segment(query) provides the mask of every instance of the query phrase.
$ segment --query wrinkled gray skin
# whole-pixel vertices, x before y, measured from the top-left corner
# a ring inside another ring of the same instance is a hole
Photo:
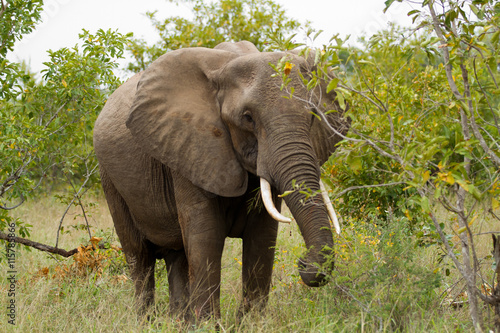
[[[130,79],[112,94],[95,124],[94,137],[95,151],[99,160],[103,187],[116,230],[127,259],[143,311],[154,302],[154,269],[156,259],[165,259],[168,273],[171,312],[187,313],[190,319],[220,314],[219,306],[221,271],[221,257],[226,236],[243,238],[243,297],[241,311],[246,312],[254,305],[264,306],[269,293],[278,223],[263,209],[248,210],[249,200],[255,197],[261,176],[272,185],[276,208],[282,206],[277,194],[291,189],[292,179],[314,190],[319,190],[320,167],[334,151],[340,138],[315,117],[301,100],[282,98],[287,93],[280,91],[281,78],[271,78],[274,72],[268,63],[276,63],[285,53],[261,53],[250,42],[222,43],[214,49],[190,48],[169,52],[158,59],[146,70]],[[299,262],[299,270],[304,283],[310,286],[319,286],[325,283],[325,273],[319,271],[313,263],[323,264],[333,244],[332,233],[327,212],[319,195],[304,205],[300,201],[303,195],[295,193],[284,198],[297,222],[309,252]],[[323,91],[320,104],[339,111],[328,116],[330,124],[345,135],[351,121],[343,119],[339,106],[333,103],[334,94]],[[296,97],[306,97],[297,74],[298,69],[305,74],[310,64],[303,58],[289,54],[289,61],[294,64],[291,76]]]

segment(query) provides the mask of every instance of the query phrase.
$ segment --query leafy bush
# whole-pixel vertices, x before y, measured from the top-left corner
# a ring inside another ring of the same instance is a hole
[[[346,312],[362,310],[366,314],[365,324],[375,330],[382,329],[392,331],[405,331],[416,318],[414,317],[433,310],[439,301],[434,290],[440,286],[441,275],[434,272],[428,267],[428,263],[419,262],[418,255],[422,250],[414,247],[415,237],[408,238],[408,234],[401,220],[395,219],[393,223],[382,226],[376,223],[369,223],[357,219],[351,218],[344,227],[342,235],[336,245],[336,268],[333,274],[333,283],[340,297],[351,299],[350,305],[351,309]]]

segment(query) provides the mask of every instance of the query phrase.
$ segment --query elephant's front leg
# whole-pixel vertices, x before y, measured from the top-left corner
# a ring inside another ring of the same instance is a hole
[[[189,281],[191,313],[196,319],[205,318],[211,316],[220,317],[220,293],[221,271],[221,260],[224,243],[224,238],[217,235],[211,231],[205,230],[204,232],[188,236],[190,238],[188,246]]]
[[[263,307],[266,305],[271,283],[275,249],[278,227],[278,222],[273,219],[264,211],[261,215],[250,216],[245,230],[243,236],[243,265],[242,269],[243,295],[243,300],[239,310],[241,314],[248,312],[253,307]]]
[[[194,315],[196,320],[202,318],[212,316],[220,317],[220,292],[221,270],[221,260],[226,234],[225,224],[219,206],[218,198],[200,189],[183,177],[178,175],[174,178],[175,186],[176,202],[180,224],[183,236],[184,250],[186,254],[189,270],[189,290],[190,298],[189,303],[190,315]]]

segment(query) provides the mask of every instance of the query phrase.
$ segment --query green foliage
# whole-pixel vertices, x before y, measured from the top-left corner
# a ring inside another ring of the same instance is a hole
[[[0,20],[2,23],[0,26],[0,96],[1,99],[15,97],[21,90],[20,84],[29,79],[22,70],[22,68],[19,64],[9,62],[6,58],[7,53],[13,50],[15,42],[21,40],[23,35],[31,33],[33,31],[35,24],[39,22],[42,9],[43,1],[39,0],[24,1],[18,0],[6,0],[1,2],[0,15]]]
[[[336,247],[336,269],[333,273],[335,286],[339,294],[354,300],[342,311],[349,312],[362,310],[365,314],[365,325],[379,330],[383,328],[390,331],[405,331],[410,327],[415,315],[432,311],[438,301],[435,296],[435,290],[441,285],[441,276],[418,261],[417,251],[414,247],[413,242],[408,240],[408,235],[403,222],[396,220],[392,224],[380,227],[380,223],[367,223],[361,220],[349,219],[344,228]]]
[[[353,121],[350,132],[339,145],[338,150],[325,166],[325,178],[337,195],[337,206],[342,215],[384,224],[403,224],[407,236],[415,235],[419,245],[435,244],[438,240],[466,282],[470,302],[472,323],[477,329],[481,324],[476,295],[482,292],[476,280],[480,269],[476,263],[481,260],[474,245],[476,234],[481,228],[473,223],[482,209],[489,211],[493,217],[498,219],[494,212],[499,208],[500,185],[500,96],[498,65],[500,61],[500,6],[496,1],[422,1],[422,10],[413,10],[408,14],[418,24],[416,30],[404,30],[393,26],[367,39],[361,38],[361,47],[347,47],[344,41],[334,36],[329,44],[318,50],[303,49],[300,54],[313,56],[317,70],[303,83],[312,94],[317,86],[322,85],[335,92],[339,105]],[[456,215],[454,219],[440,220],[439,206]],[[285,66],[279,63],[275,68],[282,75],[284,88],[287,84]],[[294,48],[294,44],[282,38],[274,41],[279,46]],[[318,115],[335,112],[317,104]],[[462,248],[458,250],[450,240],[454,234]],[[387,1],[389,7],[394,1]],[[289,91],[291,99],[294,91]]]
[[[500,33],[500,6],[496,1],[479,1],[437,2],[422,1],[423,10],[413,10],[408,14],[418,21],[417,31],[406,31],[394,26],[367,39],[361,39],[362,47],[347,47],[340,38],[332,37],[332,43],[315,52],[316,73],[305,84],[310,91],[324,82],[330,91],[336,91],[338,104],[344,110],[349,106],[347,114],[353,120],[351,130],[325,168],[325,176],[342,200],[339,209],[344,216],[353,216],[378,222],[382,219],[394,223],[403,223],[407,234],[420,236],[419,244],[430,244],[438,238],[455,265],[466,280],[471,306],[471,317],[476,328],[480,325],[476,295],[481,292],[476,283],[478,254],[473,246],[476,228],[473,224],[482,205],[494,216],[494,210],[499,208],[500,152],[500,95],[498,65],[500,61],[500,50],[498,40]],[[437,213],[439,205],[456,215],[457,226],[449,221],[441,221]],[[463,248],[461,252],[453,249],[448,233],[454,230]],[[436,14],[438,2],[442,11]],[[386,1],[387,7],[395,1]],[[306,48],[301,53],[312,52]],[[464,12],[470,9],[474,15]]]
[[[0,27],[0,34],[2,42],[0,46],[0,58],[4,59],[8,51],[12,51],[16,40],[22,40],[23,35],[31,33],[35,25],[40,20],[40,16],[42,9],[43,2],[39,0],[23,1],[17,0],[6,0],[5,3],[1,1],[0,16],[2,20],[2,24]]]
[[[271,50],[271,46],[268,42],[267,36],[278,32],[282,34],[289,34],[300,26],[299,22],[288,18],[281,6],[270,0],[222,0],[209,2],[202,0],[170,0],[168,2],[189,4],[194,16],[192,20],[180,17],[170,17],[162,21],[156,18],[157,11],[146,13],[159,34],[160,41],[154,45],[148,46],[144,40],[134,38],[128,47],[134,58],[134,62],[128,65],[128,70],[135,72],[143,70],[153,61],[160,56],[169,51],[187,47],[205,47],[212,48],[223,42],[234,42],[245,40],[252,42],[261,51]]]
[[[93,125],[109,94],[119,86],[120,80],[112,73],[116,66],[114,59],[122,57],[125,45],[128,37],[116,32],[99,30],[95,35],[84,30],[80,36],[83,45],[49,52],[50,61],[45,63],[46,69],[42,70],[43,80],[37,83],[31,74],[26,72],[17,77],[20,93],[15,93],[0,102],[0,203],[2,216],[7,214],[6,209],[10,209],[20,204],[40,186],[45,178],[49,177],[52,182],[59,179],[63,182],[70,182],[73,187],[84,185],[88,186],[97,180],[96,171],[98,165],[93,156],[91,136]]]
[[[488,33],[494,40],[498,23],[493,11],[484,22],[461,21],[456,25],[469,32],[474,32],[475,36],[459,35],[455,41],[450,30],[450,41],[446,45],[450,50],[452,67],[450,75],[458,88],[451,87],[447,67],[440,53],[439,38],[433,36],[428,28],[422,33],[411,34],[394,26],[389,30],[380,32],[367,40],[361,38],[362,48],[345,46],[342,40],[335,38],[335,42],[316,52],[317,78],[308,82],[308,88],[312,89],[323,80],[327,81],[329,90],[335,90],[339,104],[343,108],[349,100],[350,108],[347,113],[354,121],[349,135],[326,167],[326,176],[330,176],[331,185],[339,191],[353,186],[380,185],[384,186],[343,193],[344,213],[361,215],[366,212],[383,218],[389,210],[399,217],[405,216],[412,221],[421,221],[430,212],[429,200],[445,200],[462,188],[475,200],[487,199],[494,204],[498,199],[498,153],[500,128],[498,124],[500,93],[497,83],[499,76],[492,63],[500,63],[498,44],[487,43]],[[470,126],[463,128],[461,111],[469,118]],[[456,89],[464,92],[462,99],[456,97]],[[360,207],[369,208],[359,212]],[[465,44],[470,48],[460,48]],[[429,198],[422,201],[421,196]],[[302,53],[311,52],[305,49]]]

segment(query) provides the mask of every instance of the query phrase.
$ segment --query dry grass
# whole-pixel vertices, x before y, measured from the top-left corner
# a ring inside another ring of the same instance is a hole
[[[350,262],[345,262],[339,251],[337,270],[334,281],[325,287],[317,289],[308,288],[301,284],[295,262],[303,251],[303,242],[296,225],[280,225],[272,289],[268,306],[264,312],[251,313],[239,322],[236,316],[241,294],[241,240],[228,239],[224,250],[221,293],[221,305],[222,317],[219,322],[220,331],[245,332],[347,332],[357,331],[458,332],[470,330],[467,308],[439,307],[441,293],[458,278],[452,269],[452,276],[445,277],[443,271],[444,283],[424,298],[406,299],[405,295],[419,295],[418,287],[409,279],[415,277],[403,268],[387,268],[403,270],[399,281],[407,281],[408,285],[392,285],[383,280],[374,284],[366,284],[378,278],[377,274],[394,274],[383,270],[377,271],[371,265],[380,265],[384,257],[377,259],[381,247],[374,241],[372,246],[365,241],[369,238],[355,227],[345,227],[342,237],[336,240],[338,249],[359,246],[348,253]],[[156,312],[152,320],[145,322],[136,316],[132,282],[124,277],[129,275],[122,258],[114,259],[112,269],[108,265],[102,274],[58,275],[57,267],[71,265],[74,260],[56,257],[34,250],[19,249],[15,264],[18,272],[16,326],[5,325],[5,316],[0,324],[0,331],[25,332],[174,332],[187,328],[167,316],[168,296],[168,285],[163,263],[159,263],[157,271]],[[65,206],[48,197],[25,205],[16,211],[18,217],[33,225],[31,239],[54,246],[59,222]],[[68,250],[89,242],[86,230],[76,230],[70,226],[85,223],[78,207],[74,207],[63,223],[70,232],[61,236],[59,246]],[[97,203],[90,211],[90,222],[94,235],[112,237],[114,233],[111,219],[104,200],[99,198],[91,200]],[[416,252],[412,264],[433,270],[440,254],[436,247],[411,249]],[[490,234],[478,238],[478,249],[483,257],[490,251]],[[494,221],[478,219],[474,227],[477,231],[492,230]],[[212,321],[191,329],[198,332],[215,331],[216,324]],[[0,293],[6,296],[6,285],[1,283]],[[359,288],[369,285],[375,289],[364,292]],[[394,304],[402,302],[407,307],[398,309]],[[5,262],[1,262],[1,270],[6,271]]]

